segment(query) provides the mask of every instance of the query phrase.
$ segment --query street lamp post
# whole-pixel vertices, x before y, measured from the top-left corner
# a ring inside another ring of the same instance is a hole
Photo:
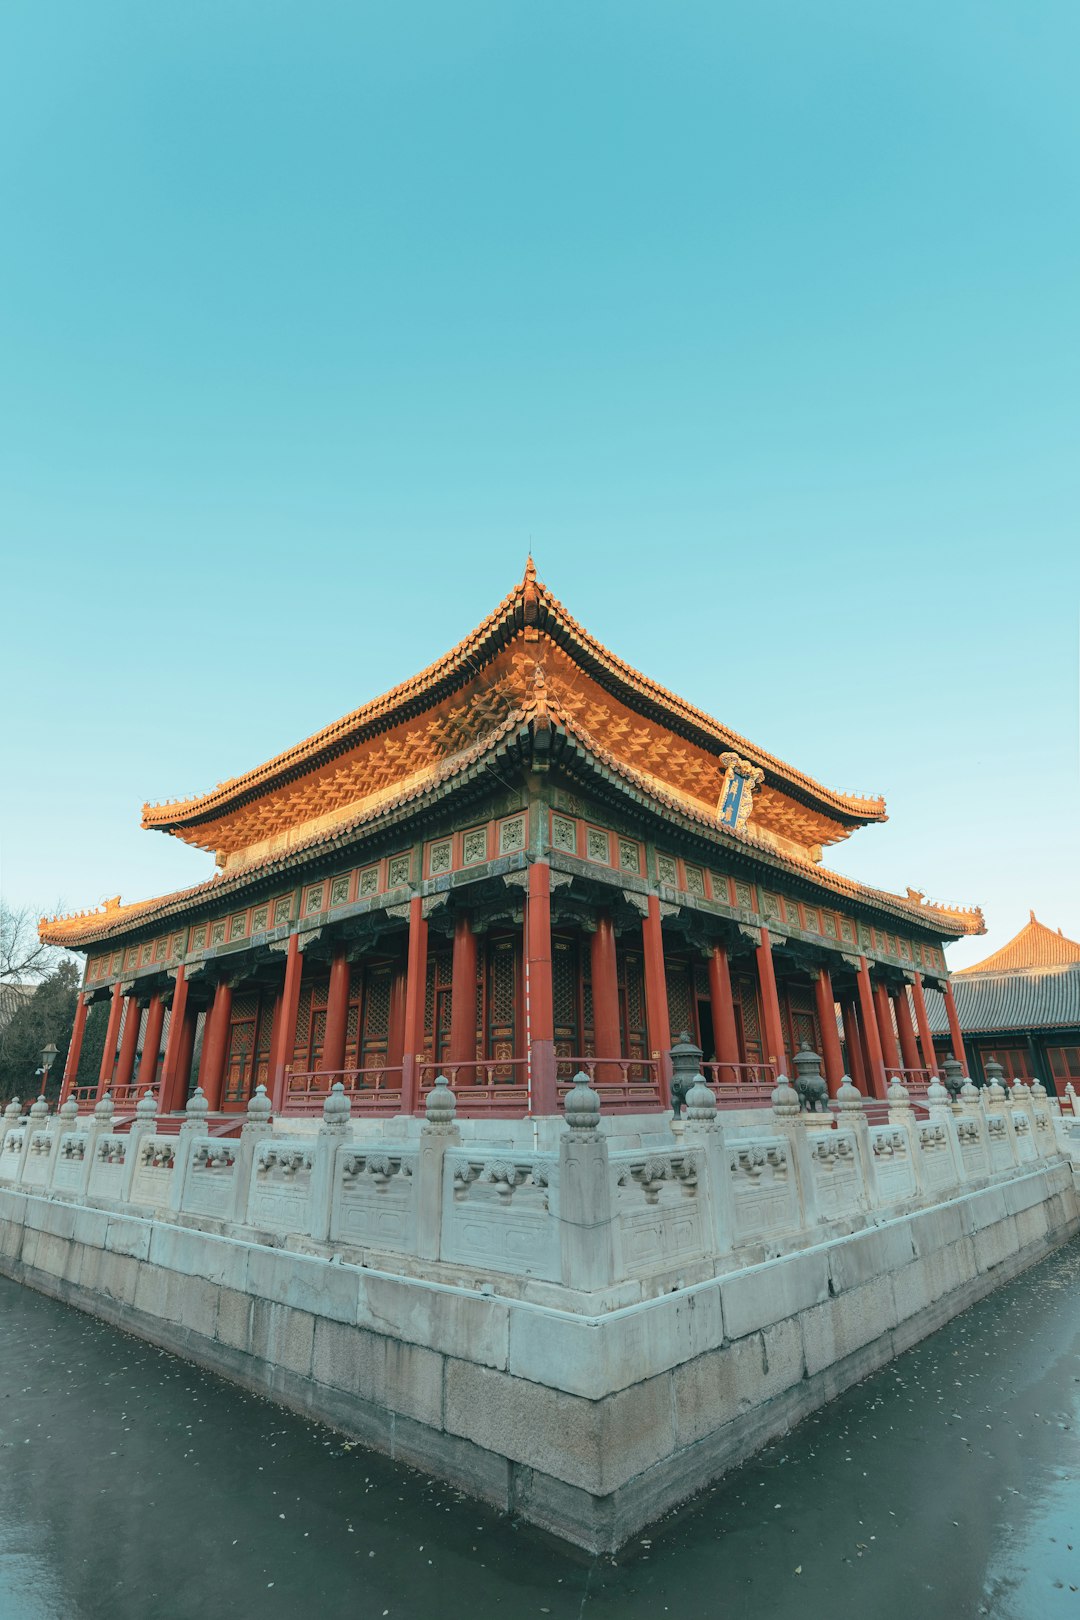
[[[50,1042],[41,1050],[41,1067],[36,1071],[36,1075],[40,1080],[40,1094],[44,1094],[47,1087],[50,1071],[58,1054],[58,1049],[54,1042]]]

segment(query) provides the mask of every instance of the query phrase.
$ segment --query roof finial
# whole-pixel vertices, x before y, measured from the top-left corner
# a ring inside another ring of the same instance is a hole
[[[1035,923],[1037,921],[1034,910],[1030,908],[1029,913],[1029,919],[1031,923]]]
[[[530,549],[523,580],[523,616],[525,625],[536,625],[538,614],[538,596],[535,566]]]

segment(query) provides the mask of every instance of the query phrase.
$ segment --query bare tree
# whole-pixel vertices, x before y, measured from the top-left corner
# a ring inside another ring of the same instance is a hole
[[[39,915],[31,906],[15,907],[0,899],[0,984],[26,984],[39,982],[53,971],[62,953],[55,947],[45,944],[38,936]]]

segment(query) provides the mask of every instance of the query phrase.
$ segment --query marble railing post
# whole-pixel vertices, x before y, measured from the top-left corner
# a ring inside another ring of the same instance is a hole
[[[888,1088],[889,1126],[903,1131],[906,1138],[909,1161],[912,1167],[917,1195],[923,1192],[922,1166],[913,1108],[907,1087],[898,1079],[893,1079]],[[878,1162],[871,1148],[868,1152],[868,1158],[874,1161],[874,1199],[879,1205],[887,1202],[881,1191],[878,1174]],[[869,1147],[869,1128],[866,1132]]]
[[[569,1129],[560,1137],[559,1188],[561,1279],[565,1287],[591,1293],[610,1285],[615,1279],[615,1260],[611,1177],[606,1136],[600,1132],[600,1098],[583,1073],[579,1073],[563,1104]]]
[[[17,1172],[14,1179],[16,1185],[23,1181],[31,1148],[35,1135],[43,1131],[48,1132],[49,1120],[49,1105],[43,1093],[35,1101],[29,1111]]]
[[[55,1180],[56,1169],[59,1159],[61,1141],[64,1135],[78,1128],[78,1105],[74,1097],[69,1095],[61,1104],[57,1110],[55,1139],[49,1167],[48,1186],[52,1190]]]
[[[185,1184],[190,1171],[191,1160],[196,1139],[206,1134],[208,1105],[201,1086],[197,1086],[186,1104],[185,1117],[178,1134],[175,1161],[168,1208],[171,1214],[176,1215],[182,1207]]]
[[[864,1098],[849,1076],[844,1075],[837,1093],[837,1113],[836,1124],[838,1130],[851,1130],[854,1136],[861,1172],[865,1202],[871,1206],[877,1202],[877,1183],[867,1118],[864,1106]]]
[[[19,1098],[15,1097],[8,1103],[0,1120],[0,1146],[2,1146],[3,1140],[9,1130],[16,1126],[22,1116],[21,1111],[22,1106]]]
[[[309,1208],[310,1236],[317,1242],[327,1242],[330,1234],[334,1193],[340,1149],[349,1139],[351,1106],[341,1081],[336,1081],[333,1085],[323,1104],[323,1120],[318,1132],[313,1162]]]
[[[233,1220],[243,1220],[247,1212],[255,1153],[259,1143],[274,1134],[271,1102],[266,1086],[260,1084],[249,1099],[236,1150],[234,1169],[234,1194],[231,1216]]]
[[[796,1182],[803,1226],[810,1227],[816,1225],[819,1218],[819,1210],[811,1162],[811,1148],[800,1111],[798,1094],[785,1076],[781,1073],[772,1094],[772,1124],[788,1141],[792,1167]],[[827,1122],[831,1129],[831,1118]]]
[[[727,1142],[720,1121],[715,1095],[703,1076],[699,1076],[697,1082],[686,1091],[683,1142],[700,1155],[699,1196],[704,1199],[702,1229],[712,1240],[717,1254],[728,1253],[734,1245],[735,1217],[733,1186],[727,1163]]]
[[[122,1197],[125,1202],[129,1200],[136,1170],[140,1162],[143,1145],[154,1135],[157,1125],[157,1102],[153,1093],[148,1089],[136,1105],[136,1117],[130,1128],[127,1151],[125,1159]]]
[[[416,1173],[417,1253],[420,1259],[438,1260],[441,1255],[445,1160],[446,1151],[460,1142],[460,1130],[456,1123],[456,1098],[445,1076],[438,1075],[428,1095],[425,1121],[421,1129]]]

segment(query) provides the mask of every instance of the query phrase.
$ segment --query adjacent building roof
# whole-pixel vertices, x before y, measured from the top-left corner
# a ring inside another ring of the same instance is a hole
[[[1080,1027],[1080,944],[1038,921],[1031,910],[1028,923],[1007,944],[981,962],[954,973],[953,990],[962,1032],[973,1034]],[[940,1004],[929,1007],[931,1026],[935,1034],[947,1031],[946,1013]]]
[[[1003,947],[978,963],[957,971],[955,976],[957,980],[991,972],[1012,972],[1080,964],[1080,944],[1064,936],[1061,929],[1054,930],[1038,921],[1031,909],[1028,923]]]

